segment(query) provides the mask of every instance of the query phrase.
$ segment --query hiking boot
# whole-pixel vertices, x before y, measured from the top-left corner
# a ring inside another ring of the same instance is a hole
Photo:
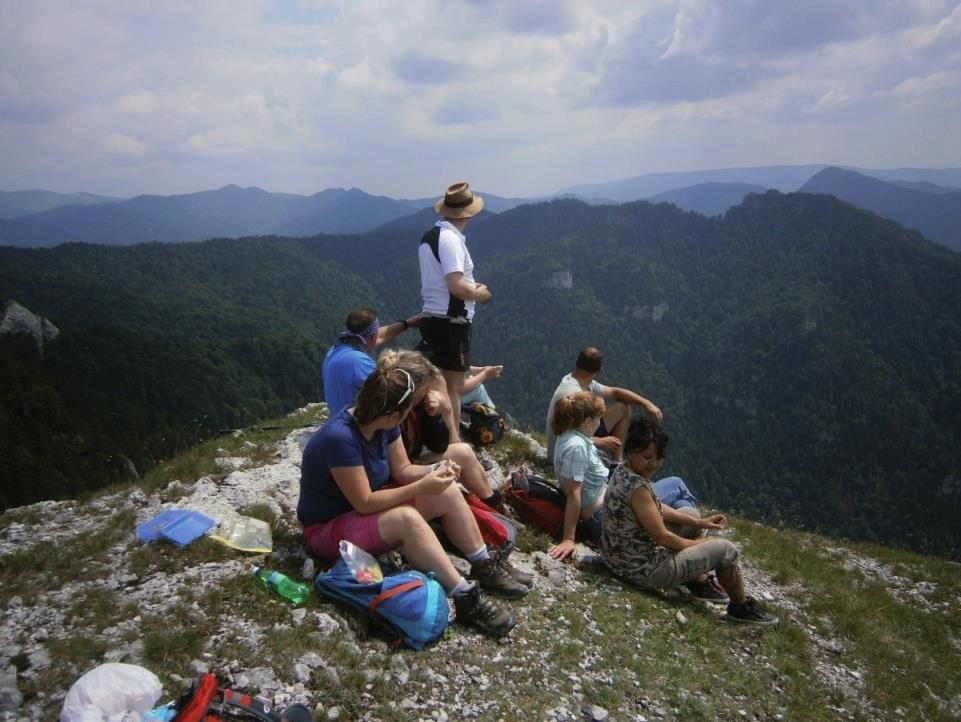
[[[501,637],[509,633],[516,623],[514,616],[487,598],[481,595],[479,584],[474,583],[466,590],[452,596],[456,612],[457,621],[475,628],[485,634],[496,638]]]
[[[516,599],[524,596],[529,592],[529,588],[514,579],[508,571],[493,557],[472,563],[470,576],[478,581],[479,585],[486,591],[492,592],[509,599]]]
[[[748,596],[743,604],[739,604],[729,603],[727,609],[727,617],[729,621],[740,623],[747,623],[765,626],[777,625],[779,622],[778,618],[771,614],[764,611],[763,607],[753,598]]]
[[[509,561],[509,557],[512,550],[508,545],[503,548],[492,552],[491,553],[498,563],[514,580],[529,589],[533,588],[534,584],[534,576],[513,566]]]
[[[687,582],[683,585],[690,593],[693,598],[703,601],[720,604],[729,602],[729,597],[720,585],[714,575],[709,575],[705,581],[698,581],[694,580]]]

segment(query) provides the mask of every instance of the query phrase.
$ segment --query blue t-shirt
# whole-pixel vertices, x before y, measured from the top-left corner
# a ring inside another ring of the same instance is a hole
[[[348,343],[341,342],[330,348],[325,356],[322,368],[323,383],[325,399],[332,417],[345,407],[354,405],[358,393],[369,374],[375,370],[376,364],[368,354]]]
[[[593,506],[606,488],[608,480],[608,470],[591,438],[577,430],[569,430],[558,437],[554,454],[554,468],[558,479],[569,479],[582,484],[581,497],[581,509],[586,510]]]
[[[390,482],[390,471],[388,457],[388,446],[401,435],[399,427],[377,431],[370,442],[364,437],[352,415],[346,409],[335,415],[313,435],[304,450],[301,468],[300,493],[297,510],[298,519],[304,526],[326,522],[354,509],[337,485],[331,473],[331,468],[363,466],[372,492]]]

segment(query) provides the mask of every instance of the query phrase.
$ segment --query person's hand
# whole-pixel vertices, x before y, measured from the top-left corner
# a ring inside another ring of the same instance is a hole
[[[616,436],[607,436],[605,437],[594,437],[594,443],[597,448],[607,452],[612,456],[616,456],[621,449],[622,443]]]
[[[722,514],[713,514],[702,518],[702,528],[716,530],[720,530],[727,527],[727,518]]]
[[[428,416],[434,416],[441,411],[441,394],[433,390],[429,390],[424,397],[423,403],[425,411]]]
[[[406,319],[408,327],[414,328],[418,327],[423,317],[423,313],[419,313]]]
[[[461,475],[462,467],[451,459],[446,459],[445,461],[448,467],[454,475],[454,480],[459,481]]]
[[[572,554],[575,548],[575,544],[574,541],[568,540],[564,540],[559,544],[550,548],[548,553],[553,558],[559,560],[563,560]]]
[[[491,366],[488,366],[484,368],[483,372],[485,380],[489,380],[496,379],[500,377],[503,370],[503,365],[495,365]]]
[[[475,296],[474,300],[479,303],[484,304],[488,303],[491,299],[492,295],[486,284],[480,283],[475,283]]]
[[[449,464],[442,462],[434,465],[430,471],[421,479],[422,493],[436,495],[444,492],[455,480],[455,475]]]
[[[645,410],[652,420],[659,424],[662,423],[663,417],[661,410],[655,405],[649,401],[646,401],[644,405]]]

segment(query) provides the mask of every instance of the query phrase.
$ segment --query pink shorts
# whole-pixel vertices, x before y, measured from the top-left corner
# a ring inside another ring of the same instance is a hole
[[[339,558],[339,540],[347,540],[374,556],[378,556],[387,552],[390,548],[381,537],[379,530],[379,520],[381,513],[364,515],[356,511],[351,511],[324,523],[307,526],[303,529],[303,537],[310,553],[322,559],[331,560]]]
[[[303,527],[303,537],[309,552],[320,559],[334,560],[339,557],[339,540],[347,540],[374,556],[380,556],[393,548],[384,541],[379,531],[379,519],[384,512],[372,514],[362,514],[355,510],[341,515],[327,522]],[[416,506],[412,500],[405,505]]]

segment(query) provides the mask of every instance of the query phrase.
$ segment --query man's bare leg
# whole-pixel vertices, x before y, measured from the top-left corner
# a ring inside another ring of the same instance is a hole
[[[462,371],[441,370],[447,389],[455,428],[451,430],[453,439],[456,435],[459,439],[459,427],[461,411],[461,403],[460,399],[463,389],[466,373]]]
[[[607,405],[607,409],[602,418],[609,436],[614,436],[621,442],[621,446],[613,456],[618,461],[623,460],[622,448],[627,434],[631,416],[631,412],[630,407],[622,402],[615,401]]]

